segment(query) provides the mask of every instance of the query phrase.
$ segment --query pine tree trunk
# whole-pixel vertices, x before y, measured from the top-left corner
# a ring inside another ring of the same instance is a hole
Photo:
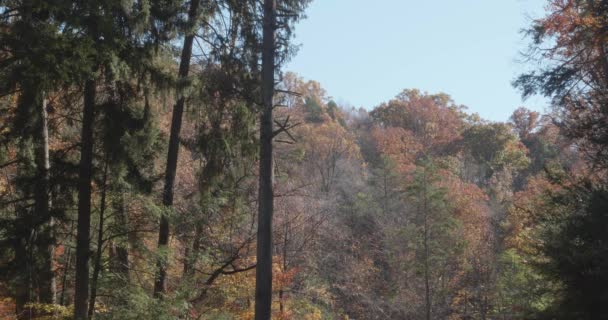
[[[195,230],[194,234],[194,238],[190,249],[186,251],[187,254],[185,258],[184,267],[184,275],[186,278],[194,276],[196,266],[196,262],[200,254],[201,248],[201,239],[203,236],[203,227],[202,222],[196,222]]]
[[[256,287],[255,304],[255,320],[267,320],[271,318],[272,289],[272,229],[273,207],[273,182],[272,176],[273,152],[272,148],[273,132],[273,107],[275,60],[275,23],[276,5],[275,0],[264,0],[262,67],[262,93],[263,109],[260,117],[259,194],[258,222],[257,245]]]
[[[47,232],[50,237],[48,246],[44,248],[46,261],[46,267],[42,270],[41,289],[40,295],[41,301],[45,303],[56,304],[56,281],[54,267],[53,265],[55,252],[54,233],[54,220],[50,213],[50,209],[52,205],[50,194],[50,169],[49,146],[47,103],[44,91],[42,94],[42,102],[40,108],[40,128],[37,154],[39,173],[40,178],[37,187],[36,201],[37,215],[40,219],[48,220],[47,227]]]
[[[35,219],[42,222],[48,222],[46,226],[50,240],[49,245],[44,245],[41,251],[46,264],[41,271],[36,265],[32,260],[27,262],[30,268],[36,268],[35,277],[39,286],[39,298],[41,302],[56,304],[55,279],[53,267],[53,261],[55,248],[53,234],[54,222],[50,214],[51,201],[49,192],[50,178],[49,144],[48,135],[48,117],[46,107],[46,97],[41,83],[38,79],[31,83],[23,84],[23,91],[21,99],[25,99],[28,108],[34,108],[34,113],[38,117],[33,120],[38,122],[36,127],[38,131],[33,133],[35,141],[35,161],[38,173],[38,180],[34,189],[34,209]],[[23,22],[33,28],[34,20],[32,16],[34,3],[33,1],[24,1],[22,6]],[[29,297],[26,303],[31,301],[32,293],[28,292]],[[31,278],[29,285],[24,287],[32,287]],[[40,230],[32,230],[35,232],[40,232]]]
[[[179,147],[179,138],[181,129],[185,98],[181,89],[177,89],[177,102],[174,107],[173,111],[169,143],[165,176],[163,195],[163,204],[168,211],[173,206],[174,186],[177,166]],[[189,31],[184,40],[178,74],[179,80],[183,80],[188,77],[192,52],[192,48],[194,37],[195,22],[197,18],[200,0],[191,0],[188,16],[189,25],[190,25]],[[159,297],[166,291],[166,279],[167,263],[166,259],[160,257],[157,262],[157,271],[154,288],[154,296]],[[163,215],[160,220],[158,243],[158,248],[162,250],[167,248],[169,235],[169,222],[167,216]]]
[[[59,300],[59,305],[66,306],[67,304],[65,300],[66,292],[66,288],[68,277],[69,270],[71,269],[72,259],[72,251],[70,246],[68,246],[65,254],[67,257],[67,261],[63,267],[63,271],[61,287],[61,294]],[[68,237],[66,240],[67,244],[71,241],[72,235],[74,231],[74,221],[72,220],[69,230]]]
[[[21,239],[15,247],[15,256],[23,262],[19,264],[25,267],[22,274],[20,276],[19,283],[16,288],[15,297],[15,309],[18,320],[22,320],[31,318],[31,309],[24,307],[30,301],[31,283],[31,268],[28,260],[27,243],[25,239]]]
[[[190,248],[186,242],[185,245],[186,246],[184,263],[183,274],[185,278],[193,276],[196,266],[196,262],[200,254],[202,245],[201,240],[204,235],[204,226],[202,221],[196,221],[195,226],[194,237]],[[208,197],[211,190],[210,181],[204,181],[200,188],[200,192],[204,197]],[[203,176],[209,177],[213,173],[209,172],[218,168],[213,164],[213,160],[209,160],[212,163],[208,163],[203,170]],[[204,204],[200,211],[206,214],[208,210],[207,206]]]
[[[97,285],[101,268],[101,262],[103,250],[103,241],[104,230],[107,189],[107,185],[108,163],[106,162],[103,175],[103,182],[101,194],[99,216],[98,234],[97,243],[97,248],[96,252],[94,265],[93,276],[91,280],[91,286],[89,303],[88,312],[88,318],[89,320],[93,319],[93,317],[95,306],[95,302],[97,294]]]
[[[91,215],[91,187],[93,160],[93,142],[94,112],[96,92],[96,82],[92,78],[86,81],[84,92],[84,101],[81,142],[81,154],[79,167],[78,190],[78,213],[76,255],[76,268],[74,308],[74,320],[87,320],[87,305],[89,290],[90,223]]]
[[[69,270],[71,266],[72,258],[71,248],[68,247],[66,251],[67,260],[64,267],[61,283],[61,294],[59,298],[59,305],[65,306],[65,297],[67,280],[68,270]]]
[[[113,271],[121,275],[123,281],[128,282],[130,277],[129,266],[129,260],[128,239],[131,236],[127,236],[127,241],[125,241],[123,245],[118,245],[114,244],[110,247],[114,250],[116,263],[110,264],[114,266]],[[118,222],[119,226],[119,231],[127,233],[129,230],[129,221],[125,203],[124,194],[124,190],[119,197],[118,203],[116,207],[116,218]]]

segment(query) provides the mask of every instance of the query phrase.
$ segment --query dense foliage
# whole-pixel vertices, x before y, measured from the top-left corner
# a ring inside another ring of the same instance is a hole
[[[405,89],[389,101],[368,110],[340,106],[318,83],[279,69],[296,52],[290,41],[295,23],[302,18],[309,0],[272,1],[199,0],[81,1],[0,0],[0,318],[16,319],[264,319],[255,303],[270,298],[275,319],[608,319],[608,137],[608,61],[605,42],[608,30],[608,1],[549,0],[547,16],[532,23],[530,57],[539,61],[539,69],[519,77],[514,83],[526,95],[540,93],[552,98],[553,111],[545,116],[520,106],[507,122],[489,122],[469,112],[446,94]],[[271,221],[270,245],[260,242],[259,221],[262,214]],[[261,245],[268,256],[268,271],[258,264]],[[272,287],[256,289],[256,270]],[[259,203],[270,200],[272,207],[264,212]],[[272,194],[258,196],[262,185]],[[270,288],[267,298],[259,295]]]

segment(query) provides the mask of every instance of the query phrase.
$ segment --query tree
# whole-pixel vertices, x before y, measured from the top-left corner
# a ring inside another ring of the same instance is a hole
[[[529,56],[539,62],[539,68],[528,73],[523,74],[514,81],[514,85],[521,89],[524,97],[539,93],[551,98],[556,112],[555,120],[564,131],[567,137],[576,140],[581,151],[592,161],[604,168],[608,165],[605,145],[608,134],[606,130],[607,112],[605,107],[608,89],[608,64],[605,41],[608,22],[605,17],[607,8],[605,1],[549,0],[548,5],[548,12],[546,16],[534,22],[528,33],[532,39]]]
[[[558,279],[563,285],[560,296],[553,309],[549,309],[550,318],[558,315],[564,319],[606,319],[606,285],[608,281],[604,272],[606,265],[606,234],[605,230],[606,220],[605,212],[608,208],[608,195],[602,186],[588,186],[581,185],[566,193],[560,202],[565,206],[556,208],[561,212],[548,219],[556,218],[546,230],[544,237],[543,251],[549,259],[542,263],[542,270],[553,279]]]
[[[0,5],[2,12],[0,16],[0,35],[3,53],[1,57],[3,67],[0,73],[3,84],[0,88],[0,95],[18,96],[17,106],[8,136],[8,140],[22,140],[21,148],[31,149],[33,157],[31,159],[27,153],[15,160],[17,164],[32,161],[32,175],[27,183],[32,185],[22,190],[24,194],[23,202],[28,202],[31,189],[34,203],[31,213],[28,205],[24,205],[21,214],[25,218],[24,227],[31,235],[13,234],[19,238],[30,238],[16,245],[15,252],[25,251],[17,263],[36,276],[36,280],[28,279],[18,285],[20,287],[16,306],[19,317],[24,317],[24,304],[37,300],[50,304],[56,303],[56,291],[54,263],[55,253],[55,212],[52,207],[51,163],[49,149],[49,122],[47,106],[48,94],[63,85],[69,85],[83,73],[83,46],[78,44],[73,35],[60,31],[65,20],[60,11],[66,4],[61,1],[46,4],[30,1],[3,1]],[[24,178],[28,175],[22,166],[19,174]],[[33,287],[38,288],[38,297],[34,297]],[[56,58],[64,55],[66,60]],[[33,261],[40,257],[42,261]]]
[[[104,84],[112,86],[140,70],[147,68],[143,62],[148,61],[154,48],[148,44],[155,39],[150,36],[149,20],[141,18],[147,13],[147,8],[137,6],[130,10],[125,10],[121,1],[95,1],[77,4],[70,9],[67,26],[79,31],[80,41],[88,45],[87,49],[94,53],[87,57],[88,71],[84,85],[78,185],[78,218],[77,229],[75,297],[74,319],[86,319],[88,312],[89,280],[90,236],[92,185],[95,168],[94,153],[96,141],[95,132],[96,116],[98,112],[96,108],[101,99],[98,95],[98,85]]]
[[[353,136],[338,123],[333,121],[329,121],[318,125],[310,124],[305,124],[294,130],[296,136],[301,136],[300,141],[303,165],[313,167],[309,170],[320,178],[319,184],[322,191],[328,193],[332,190],[340,174],[340,162],[349,159],[355,159],[360,157],[358,148],[356,144]]]
[[[510,118],[511,123],[512,123],[514,128],[520,139],[523,141],[529,138],[530,134],[537,128],[540,114],[537,112],[529,110],[523,107],[520,107],[513,112]]]
[[[447,279],[442,281],[444,277],[449,279],[452,271],[450,264],[458,262],[451,261],[461,248],[462,244],[458,240],[458,223],[450,214],[445,190],[436,185],[439,178],[432,163],[430,162],[420,166],[414,174],[413,182],[408,188],[408,193],[414,207],[414,213],[411,239],[415,257],[414,264],[416,269],[421,270],[424,289],[424,309],[427,320],[433,319],[446,310],[438,309],[448,307],[443,305],[445,292],[444,286]]]
[[[482,186],[487,186],[493,176],[498,173],[505,170],[512,170],[517,171],[527,168],[530,162],[527,149],[511,131],[511,129],[508,125],[501,123],[490,123],[488,124],[481,124],[472,126],[463,133],[463,140],[464,148],[466,152],[478,166],[473,173],[465,173],[466,178]]]
[[[285,46],[291,35],[291,28],[290,24],[297,20],[309,1],[305,0],[285,1],[278,9],[275,0],[265,0],[263,5],[262,46],[262,77],[261,82],[262,106],[260,116],[259,186],[258,232],[257,239],[256,286],[255,320],[271,319],[272,285],[272,226],[273,204],[273,151],[272,141],[276,133],[273,129],[273,116],[275,85],[275,75],[277,66],[284,58],[285,53],[277,55],[277,50],[289,50]],[[278,38],[283,44],[277,48],[277,29],[282,30],[279,34]],[[287,130],[287,122],[278,130]]]
[[[416,161],[424,150],[422,146],[409,130],[397,127],[381,128],[375,127],[372,132],[372,137],[374,138],[378,151],[393,162],[394,164],[401,173],[407,173],[415,169]]]
[[[563,168],[557,161],[551,165],[560,169],[555,170],[548,166],[545,170],[562,192],[553,192],[540,210],[530,210],[534,217],[539,216],[537,227],[541,241],[537,249],[548,257],[540,262],[539,270],[561,286],[561,290],[555,290],[555,298],[545,314],[546,318],[559,317],[567,319],[603,318],[606,314],[603,288],[605,279],[595,271],[603,268],[602,250],[595,244],[603,243],[605,232],[597,230],[599,226],[604,224],[600,211],[605,210],[605,190],[607,162],[606,101],[608,90],[608,66],[605,41],[607,20],[606,13],[608,8],[605,1],[549,1],[547,16],[535,21],[529,33],[533,38],[531,46],[531,56],[541,63],[538,69],[522,75],[513,83],[522,90],[524,96],[539,93],[552,98],[555,111],[553,120],[574,146],[580,156],[579,167]],[[542,46],[542,50],[534,51]]]
[[[272,259],[273,253],[272,244],[273,188],[273,167],[272,140],[274,135],[273,128],[274,89],[275,63],[275,46],[276,4],[275,0],[265,0],[263,14],[262,75],[262,111],[260,117],[259,185],[259,197],[256,271],[255,320],[266,320],[271,318],[272,288],[272,270],[273,266]]]
[[[78,226],[77,237],[76,262],[75,306],[74,319],[87,319],[88,312],[89,282],[89,268],[91,201],[91,188],[93,157],[93,133],[94,111],[96,92],[96,82],[91,79],[86,81],[84,96],[85,97],[83,115],[83,121],[81,139],[81,158],[79,167],[78,194]]]
[[[172,209],[174,194],[174,188],[177,165],[179,150],[180,133],[182,124],[182,120],[186,98],[184,92],[186,88],[184,88],[189,73],[194,39],[198,26],[200,0],[191,0],[190,2],[185,30],[178,75],[179,86],[176,91],[176,103],[173,110],[164,180],[163,197],[162,195],[163,203],[167,211]],[[157,262],[157,270],[154,288],[154,295],[159,296],[165,292],[166,288],[166,272],[167,264],[166,257],[162,253]],[[161,216],[160,220],[158,240],[158,246],[159,250],[166,250],[169,238],[169,221],[166,213]]]
[[[429,152],[436,153],[446,148],[460,137],[463,125],[461,110],[464,107],[456,105],[448,95],[442,93],[436,94],[421,93],[419,90],[413,89],[403,91],[394,99],[375,108],[370,114],[377,124],[384,127],[398,127],[409,131],[417,138],[419,143]]]

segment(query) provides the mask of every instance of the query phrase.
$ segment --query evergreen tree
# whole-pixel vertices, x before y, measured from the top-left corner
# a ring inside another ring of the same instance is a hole
[[[201,14],[199,11],[200,0],[191,0],[189,6],[186,25],[184,32],[184,41],[182,49],[178,74],[178,87],[176,91],[176,103],[174,107],[173,112],[166,165],[164,186],[162,199],[167,211],[172,210],[174,194],[174,188],[177,165],[179,150],[179,141],[185,102],[186,97],[184,93],[186,89],[185,87],[190,70],[194,38],[199,26],[199,18]],[[166,291],[166,277],[167,259],[161,255],[157,263],[157,272],[153,295],[158,296]],[[169,236],[169,221],[167,215],[163,214],[160,220],[158,243],[158,248],[165,251],[168,244]]]

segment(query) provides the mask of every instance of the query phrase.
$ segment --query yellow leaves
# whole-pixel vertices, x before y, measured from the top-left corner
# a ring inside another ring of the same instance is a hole
[[[255,286],[255,268],[250,271],[219,277],[213,287],[213,294],[215,298],[206,302],[208,308],[205,312],[206,319],[214,319],[214,316],[221,316],[225,317],[229,315],[233,319],[239,319],[246,320],[253,319],[254,314]],[[292,268],[284,270],[279,262],[282,258],[277,256],[272,259],[276,262],[273,265],[273,305],[275,318],[280,319],[322,319],[321,310],[316,310],[310,306],[302,307],[300,303],[293,302],[297,298],[290,296],[289,291],[294,279],[300,270],[297,268]],[[284,291],[283,301],[286,311],[283,317],[279,317],[279,291]],[[298,316],[293,315],[292,310],[298,312]],[[249,261],[246,263],[251,263],[254,261]]]
[[[30,309],[33,315],[32,320],[51,320],[70,319],[73,313],[73,308],[55,304],[29,303],[25,305],[25,309]]]
[[[3,319],[10,319],[12,318],[10,317],[14,315],[15,307],[15,303],[13,299],[9,297],[0,297],[0,318]]]
[[[5,180],[3,179],[1,179],[0,182],[0,195],[2,195],[6,193],[7,189],[7,184]]]
[[[332,293],[329,291],[327,287],[323,286],[312,286],[308,288],[307,289],[308,295],[312,296],[318,301],[322,301],[326,303],[329,303],[334,301],[334,297]]]
[[[310,124],[306,125],[298,132],[303,138],[304,147],[307,153],[311,153],[318,156],[322,159],[329,160],[334,157],[355,158],[360,158],[359,148],[353,135],[336,122],[325,122],[319,125],[314,125]]]
[[[304,320],[319,320],[323,319],[322,316],[322,314],[320,310],[315,308],[313,312],[314,313],[307,314],[304,316]]]

